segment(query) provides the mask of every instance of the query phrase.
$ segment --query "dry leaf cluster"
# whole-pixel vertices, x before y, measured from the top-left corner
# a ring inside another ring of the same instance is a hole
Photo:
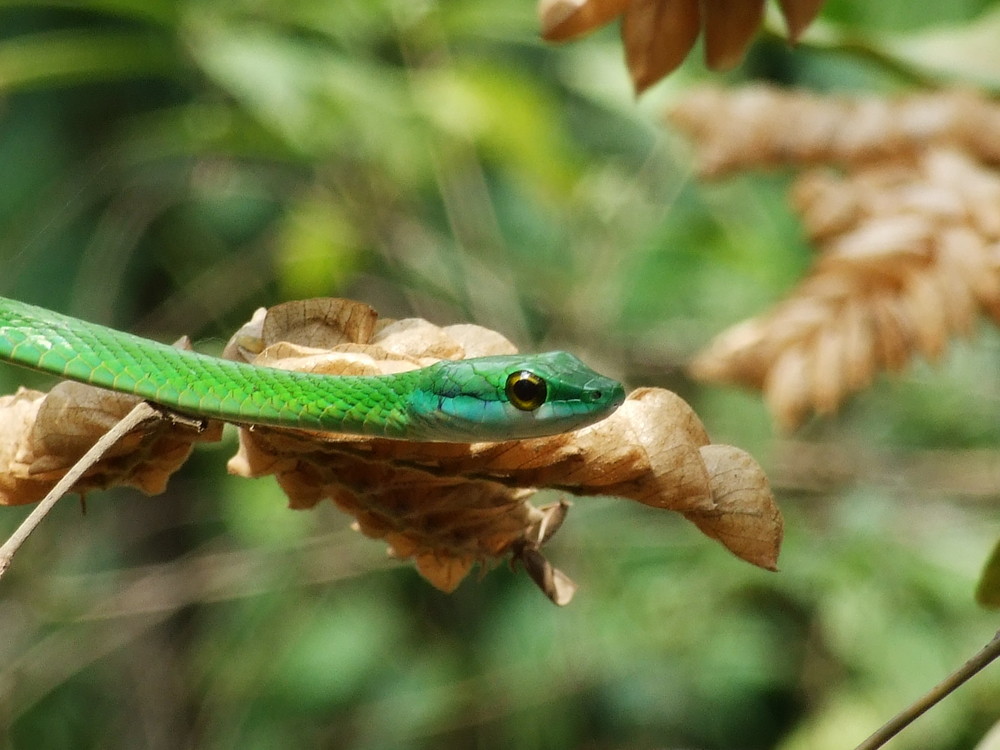
[[[385,540],[394,556],[413,559],[420,573],[440,590],[452,591],[474,566],[514,555],[555,603],[565,604],[574,593],[571,581],[545,561],[538,550],[560,526],[568,507],[563,501],[537,508],[530,501],[538,488],[553,488],[577,495],[613,495],[681,513],[744,560],[773,570],[782,537],[782,521],[763,472],[753,459],[737,448],[711,444],[697,416],[683,400],[665,389],[638,389],[608,420],[575,432],[534,440],[465,444],[418,443],[259,427],[241,430],[240,451],[230,462],[230,471],[246,477],[274,474],[295,508],[310,508],[327,497],[356,519],[356,528],[370,537]],[[438,327],[422,320],[377,320],[368,307],[340,300],[316,300],[277,306],[235,337],[249,362],[332,374],[394,372],[441,359],[512,353],[515,347],[494,331],[471,325]]]
[[[49,492],[73,464],[83,456],[97,440],[129,412],[141,399],[71,382],[62,382],[46,393],[22,388],[13,395],[0,397],[0,505],[13,505],[37,502]],[[100,462],[89,469],[73,489],[81,494],[114,486],[129,486],[151,495],[162,493],[169,478],[187,459],[195,442],[217,441],[221,436],[221,423],[204,430],[165,422],[154,429],[133,433],[117,443]]]
[[[241,428],[239,453],[229,463],[230,472],[247,477],[275,475],[294,508],[311,508],[326,497],[354,518],[361,533],[387,542],[393,556],[413,559],[420,574],[440,589],[451,592],[476,564],[488,565],[507,556],[520,563],[554,602],[567,604],[576,587],[545,560],[539,549],[561,525],[569,504],[561,499],[538,508],[530,502],[538,488],[552,488],[576,495],[617,495],[657,508],[678,511],[741,558],[773,570],[782,538],[782,520],[763,472],[752,458],[738,448],[711,444],[697,416],[681,398],[663,389],[638,389],[611,418],[580,431],[534,440],[468,444],[418,443],[255,426]],[[438,327],[422,320],[383,320],[368,306],[343,300],[308,300],[262,310],[232,338],[225,355],[262,365],[329,374],[380,374],[420,367],[441,359],[512,353],[515,348],[498,333],[473,325]],[[73,383],[61,383],[47,395],[24,391],[0,401],[0,421],[5,427],[0,503],[35,502],[63,475],[68,467],[136,403],[136,399]],[[151,494],[161,492],[169,475],[183,463],[194,440],[218,438],[218,429],[207,435],[165,421],[152,431],[131,435],[100,461],[74,489],[80,492],[113,485],[129,485]]]
[[[543,38],[549,41],[565,41],[579,37],[621,17],[621,35],[630,74],[636,91],[640,93],[670,73],[682,63],[703,32],[706,64],[713,69],[727,69],[738,65],[763,21],[765,0],[539,0],[539,13]],[[779,6],[786,22],[789,37],[794,43],[818,14],[824,0],[779,0]]]
[[[735,92],[702,91],[685,100],[671,113],[671,120],[691,137],[697,148],[703,173],[715,176],[747,167],[834,164],[843,171],[816,166],[796,179],[790,199],[818,253],[809,275],[775,308],[721,333],[690,365],[696,378],[760,388],[779,425],[791,430],[813,413],[832,414],[850,394],[867,387],[879,371],[900,371],[917,353],[933,361],[942,354],[951,336],[970,334],[980,313],[1000,322],[1000,147],[992,134],[1000,131],[1000,106],[965,91],[927,94],[893,100],[832,98],[758,87]]]

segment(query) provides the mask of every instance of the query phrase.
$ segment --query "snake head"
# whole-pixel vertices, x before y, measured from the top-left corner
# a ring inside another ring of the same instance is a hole
[[[426,369],[427,375],[422,386],[414,390],[411,405],[410,417],[414,426],[419,423],[429,439],[457,442],[494,441],[539,437],[570,431],[603,419],[614,411],[626,398],[622,384],[595,372],[570,353],[558,351],[531,355],[506,355],[442,361]]]

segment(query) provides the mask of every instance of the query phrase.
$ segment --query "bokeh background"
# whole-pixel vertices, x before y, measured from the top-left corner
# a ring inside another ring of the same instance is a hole
[[[213,352],[256,307],[314,295],[364,299],[388,316],[476,322],[501,330],[525,349],[567,348],[628,383],[669,387],[693,404],[714,438],[749,450],[767,469],[786,518],[786,541],[777,575],[738,561],[679,517],[614,498],[579,499],[546,554],[582,586],[569,608],[552,607],[522,573],[501,567],[445,596],[357,533],[331,505],[292,513],[274,482],[230,479],[223,468],[236,440],[200,448],[160,497],[115,490],[61,503],[17,557],[0,585],[0,746],[14,748],[779,748],[789,750],[851,747],[991,639],[1000,619],[972,601],[976,577],[1000,531],[1000,335],[987,325],[933,368],[919,363],[902,376],[881,380],[836,417],[781,437],[756,395],[691,382],[682,366],[713,334],[779,299],[810,265],[810,251],[785,201],[789,176],[776,171],[700,185],[683,142],[662,125],[662,108],[696,83],[765,80],[823,91],[894,93],[935,82],[935,63],[899,55],[908,39],[950,27],[1000,28],[1000,3],[833,0],[825,6],[815,39],[793,50],[767,31],[732,74],[708,73],[695,57],[637,102],[632,94],[614,27],[565,47],[542,44],[530,0],[14,0],[0,3],[0,293],[164,340],[187,333]],[[939,706],[891,747],[968,749],[1000,718],[1000,667],[995,666]],[[1000,53],[974,58],[960,83],[1000,89]],[[46,379],[4,366],[3,392]],[[0,515],[5,537],[30,510],[8,507]]]

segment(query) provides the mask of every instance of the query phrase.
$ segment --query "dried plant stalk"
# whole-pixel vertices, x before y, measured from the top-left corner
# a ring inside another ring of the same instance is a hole
[[[703,426],[688,405],[676,395],[660,389],[639,389],[607,420],[574,432],[533,440],[464,444],[406,442],[257,427],[241,430],[239,453],[230,461],[230,471],[243,476],[274,475],[295,508],[310,508],[327,497],[356,519],[357,528],[366,535],[386,541],[393,556],[413,559],[420,573],[441,590],[452,591],[476,563],[484,564],[514,553],[537,580],[559,581],[550,595],[559,604],[571,597],[571,582],[546,564],[538,551],[556,528],[552,508],[535,508],[530,501],[538,488],[553,488],[579,495],[614,495],[682,513],[734,553],[759,566],[774,569],[783,527],[766,480],[753,460],[736,449],[710,445]],[[257,355],[251,361],[317,372],[388,372],[427,363],[440,356],[463,357],[513,352],[512,345],[493,331],[472,326],[438,328],[424,321],[379,321],[363,330],[340,328],[341,344],[320,351],[310,348],[276,322],[289,315],[286,306],[278,306],[239,335]],[[560,523],[566,507],[557,505]]]
[[[753,85],[734,90],[704,88],[689,93],[668,112],[669,122],[687,135],[697,149],[698,169],[703,176],[716,177],[738,170],[785,165],[812,165],[830,163],[847,166],[913,159],[931,147],[948,147],[968,153],[973,159],[991,164],[1000,161],[1000,142],[994,137],[1000,127],[1000,105],[980,93],[960,88],[893,98],[877,96],[829,96],[800,91],[789,91],[766,85]]]
[[[0,397],[0,423],[3,433],[0,443],[0,505],[35,503],[46,495],[91,446],[136,406],[142,399],[72,382],[61,382],[47,394],[22,388],[14,395]],[[195,443],[217,441],[221,436],[221,423],[211,424],[203,430],[181,422],[161,422],[153,429],[129,434],[108,451],[97,464],[89,468],[72,489],[80,494],[114,486],[129,486],[150,495],[162,493],[171,474],[186,461]]]
[[[583,430],[534,440],[465,444],[409,442],[255,426],[241,428],[239,453],[229,462],[230,472],[249,477],[274,475],[296,509],[310,508],[327,498],[354,518],[358,531],[387,542],[393,556],[412,559],[418,571],[437,588],[451,592],[476,564],[489,564],[506,557],[516,559],[554,602],[565,605],[572,597],[575,584],[547,562],[539,550],[561,525],[569,505],[562,501],[537,508],[531,501],[539,488],[551,488],[578,495],[615,495],[684,514],[704,532],[747,561],[773,570],[782,537],[782,520],[761,469],[742,450],[711,444],[699,419],[682,399],[662,389],[637,389],[611,418]],[[267,366],[338,375],[401,372],[437,361],[514,352],[512,344],[494,331],[471,325],[438,327],[422,320],[383,320],[366,304],[326,299],[288,303],[259,313],[230,340],[225,356]],[[9,504],[37,501],[91,444],[139,400],[73,383],[60,383],[48,395],[25,391],[0,400],[8,440],[0,441],[0,501]],[[165,423],[152,430],[127,436],[73,487],[77,492],[114,485],[129,485],[151,494],[161,492],[170,473],[182,464],[195,440],[218,438],[220,426],[207,433]]]
[[[970,334],[980,313],[1000,321],[1000,176],[994,166],[997,153],[979,129],[991,122],[1000,125],[1000,107],[969,92],[946,92],[894,100],[828,98],[756,87],[729,95],[716,91],[697,93],[674,110],[670,117],[696,141],[703,173],[714,175],[748,167],[835,161],[846,169],[842,174],[814,167],[794,182],[791,200],[818,252],[812,271],[792,293],[770,311],[725,331],[691,362],[691,372],[702,380],[736,383],[763,390],[768,406],[782,427],[791,430],[813,413],[833,414],[848,396],[868,386],[879,371],[900,371],[918,354],[933,361],[942,355],[951,337]]]

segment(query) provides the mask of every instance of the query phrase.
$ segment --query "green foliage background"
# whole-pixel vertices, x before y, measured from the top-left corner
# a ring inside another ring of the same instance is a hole
[[[996,88],[1000,59],[966,59],[960,38],[937,59],[919,55],[921,35],[997,24],[997,3],[831,0],[823,15],[821,42],[794,50],[765,34],[739,72],[709,76],[695,60],[639,102],[633,101],[613,29],[564,48],[541,44],[530,0],[105,0],[5,2],[0,12],[0,293],[162,339],[189,332],[211,351],[256,307],[295,297],[341,295],[366,300],[388,315],[479,322],[505,332],[525,349],[564,346],[631,383],[669,386],[694,404],[715,439],[751,450],[770,473],[786,517],[787,539],[778,575],[740,564],[678,517],[614,499],[580,499],[548,553],[582,588],[570,607],[556,610],[520,575],[501,568],[444,596],[350,529],[331,505],[306,513],[288,512],[276,484],[229,479],[223,466],[235,443],[201,449],[160,498],[113,491],[88,498],[86,512],[65,500],[16,559],[0,590],[0,736],[9,748],[770,748],[819,750],[852,746],[990,639],[998,620],[972,603],[975,578],[1000,530],[997,482],[967,482],[965,459],[996,466],[1000,441],[999,336],[993,331],[955,347],[940,369],[921,366],[857,399],[842,417],[778,440],[756,396],[690,383],[680,365],[714,333],[780,297],[809,264],[809,252],[783,199],[788,175],[753,175],[706,187],[693,182],[685,150],[659,123],[661,107],[696,82],[763,78],[825,90],[895,91],[948,75]],[[932,712],[894,748],[968,748],[1000,717],[1000,674],[995,666]],[[41,379],[4,367],[5,390]],[[0,513],[0,530],[10,533],[29,510]]]

